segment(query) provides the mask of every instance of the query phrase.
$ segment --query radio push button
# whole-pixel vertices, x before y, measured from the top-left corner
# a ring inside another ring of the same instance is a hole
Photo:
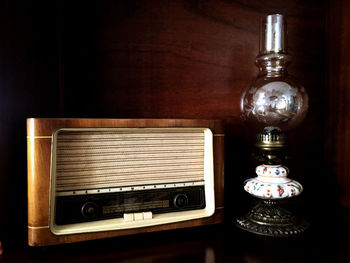
[[[124,216],[124,221],[127,222],[134,221],[134,214],[132,213],[124,213],[123,218]]]
[[[143,219],[146,220],[154,218],[153,217],[152,212],[143,212]]]
[[[135,221],[139,221],[143,220],[143,213],[134,213],[134,219]]]

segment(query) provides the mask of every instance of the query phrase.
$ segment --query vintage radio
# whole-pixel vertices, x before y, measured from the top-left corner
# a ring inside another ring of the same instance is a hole
[[[224,167],[224,136],[221,122],[212,120],[136,119],[37,119],[27,119],[28,163],[28,226],[29,246],[43,246],[139,233],[219,223],[223,221]]]

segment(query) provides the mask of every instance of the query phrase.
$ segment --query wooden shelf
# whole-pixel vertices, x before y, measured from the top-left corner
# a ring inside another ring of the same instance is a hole
[[[315,225],[304,235],[296,239],[267,238],[243,232],[234,226],[227,225],[211,226],[146,234],[128,237],[123,237],[44,248],[28,248],[20,250],[10,251],[0,257],[1,262],[86,262],[311,262],[319,261],[326,262],[345,262],[349,260],[348,248],[350,244],[350,230],[349,223],[344,221],[326,222],[322,221],[322,225]]]

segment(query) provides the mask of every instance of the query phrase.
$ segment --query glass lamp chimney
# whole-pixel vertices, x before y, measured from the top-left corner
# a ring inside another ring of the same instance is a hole
[[[263,18],[261,25],[260,34],[260,47],[259,54],[282,53],[287,53],[286,32],[285,34],[286,27],[283,15],[279,14],[272,14],[274,15],[269,15]]]

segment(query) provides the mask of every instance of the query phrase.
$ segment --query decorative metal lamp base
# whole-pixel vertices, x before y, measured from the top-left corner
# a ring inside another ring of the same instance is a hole
[[[306,231],[309,227],[309,223],[302,219],[300,219],[287,210],[279,206],[275,201],[268,200],[259,202],[249,213],[244,216],[240,218],[236,219],[236,225],[242,229],[253,233],[267,236],[280,237],[287,237],[299,235]]]

